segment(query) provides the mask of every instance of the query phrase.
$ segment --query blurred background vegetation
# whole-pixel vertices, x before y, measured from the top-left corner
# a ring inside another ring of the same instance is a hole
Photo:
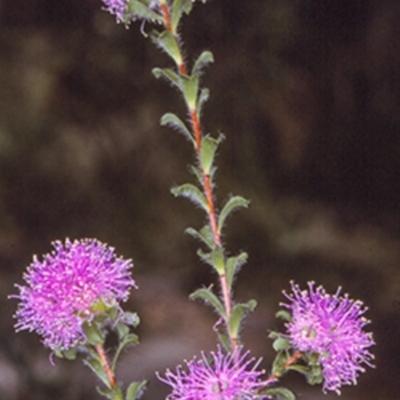
[[[387,0],[211,0],[207,5],[198,4],[182,29],[188,61],[205,49],[213,50],[216,61],[204,75],[204,83],[212,92],[203,117],[204,131],[227,135],[218,156],[217,194],[222,201],[232,193],[251,198],[251,208],[232,217],[224,241],[232,252],[239,247],[251,255],[237,282],[236,295],[243,300],[256,296],[260,305],[243,330],[244,343],[258,355],[266,355],[266,369],[273,357],[267,332],[280,326],[273,317],[291,278],[304,285],[311,278],[333,292],[339,286],[368,305],[376,342],[376,368],[361,377],[359,387],[344,388],[341,399],[398,400],[400,368],[399,353],[400,313],[400,182],[398,175],[400,164],[400,4]],[[199,285],[209,285],[215,278],[194,254],[198,244],[182,233],[187,226],[201,227],[203,216],[183,199],[173,200],[168,188],[191,179],[187,166],[191,161],[190,145],[173,132],[157,124],[165,111],[185,112],[177,92],[151,76],[152,66],[169,66],[166,56],[158,52],[140,33],[138,22],[128,29],[116,24],[114,18],[101,10],[101,0],[0,0],[0,249],[2,322],[0,332],[0,399],[98,399],[90,373],[77,363],[58,361],[54,368],[35,334],[13,332],[14,301],[6,300],[34,255],[50,251],[51,240],[95,236],[135,262],[134,276],[140,287],[127,306],[140,312],[143,320],[140,330],[143,344],[125,355],[120,371],[120,379],[144,378],[153,380],[146,399],[162,399],[166,390],[152,378],[154,369],[162,371],[201,350],[216,347],[211,327],[216,317],[203,306],[189,302],[186,296]],[[323,395],[318,388],[309,388],[301,378],[291,375],[282,382],[291,384],[300,398],[332,400],[336,395]]]

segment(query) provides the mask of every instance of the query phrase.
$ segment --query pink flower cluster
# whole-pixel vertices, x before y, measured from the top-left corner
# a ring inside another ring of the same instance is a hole
[[[347,294],[342,296],[340,287],[334,295],[327,294],[322,286],[314,289],[314,283],[310,281],[308,290],[301,290],[299,286],[291,282],[293,294],[285,294],[291,304],[282,304],[291,311],[292,321],[286,324],[288,331],[288,336],[295,350],[319,354],[319,362],[322,367],[324,379],[324,391],[334,391],[340,394],[340,387],[344,385],[355,384],[359,373],[365,371],[363,364],[372,367],[373,356],[368,349],[374,344],[372,334],[364,331],[364,327],[370,322],[362,316],[366,311],[361,301],[355,301],[349,298]]]
[[[52,349],[67,350],[85,342],[85,338],[82,326],[85,321],[90,321],[95,315],[91,307],[100,301],[109,307],[118,306],[119,302],[127,300],[131,288],[136,286],[130,274],[132,262],[119,257],[114,254],[114,249],[94,239],[87,239],[71,241],[67,239],[64,244],[58,241],[53,243],[54,252],[43,256],[42,262],[35,257],[24,276],[26,286],[16,285],[20,293],[11,297],[19,299],[20,303],[15,316],[17,320],[16,331],[23,330],[35,331],[43,337],[43,343]]]

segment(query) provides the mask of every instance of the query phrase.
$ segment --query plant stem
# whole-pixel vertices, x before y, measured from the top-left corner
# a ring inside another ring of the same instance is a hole
[[[202,134],[201,124],[199,118],[199,113],[197,109],[188,109],[191,121],[193,136],[195,140],[195,151],[201,173],[203,190],[207,201],[208,209],[208,218],[215,246],[223,250],[220,233],[218,228],[217,217],[214,200],[213,189],[211,182],[210,176],[206,174],[200,163],[200,158]],[[220,274],[219,277],[226,317],[225,320],[226,329],[229,339],[231,347],[231,351],[235,353],[237,349],[237,338],[234,338],[229,325],[232,307],[232,303],[231,294],[228,285],[226,274]],[[159,0],[161,10],[164,20],[164,26],[173,36],[180,53],[180,58],[182,62],[176,66],[181,75],[187,75],[187,69],[182,52],[181,42],[178,33],[172,29],[170,12],[166,0]]]
[[[95,345],[96,350],[100,358],[101,364],[107,376],[110,388],[114,388],[116,385],[116,381],[115,376],[109,365],[103,346],[100,344],[96,344],[98,345]]]

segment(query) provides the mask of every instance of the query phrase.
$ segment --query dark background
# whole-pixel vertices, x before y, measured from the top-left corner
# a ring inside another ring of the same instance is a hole
[[[399,162],[400,156],[400,5],[393,1],[319,0],[211,0],[206,5],[198,4],[181,29],[188,62],[205,49],[213,50],[216,61],[204,74],[203,82],[212,92],[203,116],[204,131],[216,134],[221,131],[227,136],[218,153],[217,196],[223,202],[231,193],[244,195],[252,201],[250,209],[236,214],[229,222],[224,240],[229,251],[246,250],[251,257],[236,283],[237,299],[257,298],[260,306],[242,330],[244,342],[258,356],[264,355],[267,370],[273,357],[266,333],[281,326],[273,317],[291,278],[303,285],[310,279],[322,284],[332,293],[339,285],[354,298],[362,299],[369,307],[368,316],[375,339],[376,368],[361,376],[359,386],[343,388],[342,400],[375,399],[396,400],[399,392],[400,274]],[[2,319],[0,334],[0,399],[97,399],[94,379],[79,362],[56,361],[56,367],[49,364],[49,351],[41,347],[37,334],[14,333],[12,317],[17,304],[6,297],[16,291],[12,284],[22,282],[22,274],[34,255],[50,251],[51,240],[93,236],[115,247],[117,252],[135,260],[134,276],[140,287],[126,306],[140,313],[142,345],[125,354],[118,376],[125,383],[142,377],[153,381],[144,399],[161,399],[166,393],[161,384],[154,381],[154,370],[162,371],[202,350],[216,348],[212,327],[216,317],[203,306],[187,301],[187,296],[194,288],[214,282],[214,276],[194,255],[198,244],[182,233],[187,226],[200,227],[205,219],[185,200],[171,198],[169,187],[192,179],[186,166],[192,161],[190,145],[178,135],[157,124],[166,110],[186,115],[177,91],[152,77],[151,67],[170,65],[169,60],[140,34],[140,23],[134,23],[129,30],[116,23],[113,17],[102,11],[98,0],[0,0],[0,280]],[[293,388],[300,399],[336,399],[306,385],[303,378],[291,374],[281,382]]]

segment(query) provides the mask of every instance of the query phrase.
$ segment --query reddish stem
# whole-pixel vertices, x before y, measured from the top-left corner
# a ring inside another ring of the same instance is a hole
[[[172,26],[170,13],[167,5],[165,2],[161,2],[160,7],[164,18],[165,26],[168,31],[172,32]]]
[[[115,376],[109,365],[107,358],[105,354],[103,346],[99,344],[95,346],[97,352],[100,358],[101,364],[107,376],[110,386],[110,388],[114,388],[116,385],[116,381]]]
[[[208,216],[213,236],[214,242],[218,247],[222,247],[220,234],[218,230],[217,219],[210,176],[204,172],[203,168],[201,168],[204,192],[205,194],[208,206]],[[233,338],[229,328],[229,323],[232,307],[232,303],[228,287],[227,280],[225,275],[220,275],[220,282],[226,314],[226,328],[230,339],[233,352],[236,352],[237,344],[236,338]],[[196,109],[189,109],[195,143],[195,149],[198,160],[200,156],[202,134],[200,122],[198,118]],[[179,50],[180,48],[180,43],[176,32],[173,31],[170,12],[166,2],[160,0],[160,6],[163,16],[166,29],[173,34],[178,45]],[[187,75],[187,68],[183,60],[177,67],[181,75]]]
[[[209,218],[215,244],[219,247],[221,247],[221,239],[219,234],[218,229],[216,218],[216,214],[214,204],[211,184],[209,175],[205,175],[203,171],[203,176],[204,188],[209,209]]]
[[[190,110],[190,116],[192,123],[193,130],[195,141],[195,145],[196,151],[199,155],[200,151],[201,145],[201,140],[202,136],[200,124],[198,119],[196,110]]]
[[[163,16],[164,20],[164,24],[167,30],[173,34],[177,43],[179,44],[179,41],[177,36],[173,29],[172,25],[170,12],[166,3],[167,2],[160,2],[160,6]],[[179,72],[183,75],[187,75],[187,69],[183,61],[178,65]]]

